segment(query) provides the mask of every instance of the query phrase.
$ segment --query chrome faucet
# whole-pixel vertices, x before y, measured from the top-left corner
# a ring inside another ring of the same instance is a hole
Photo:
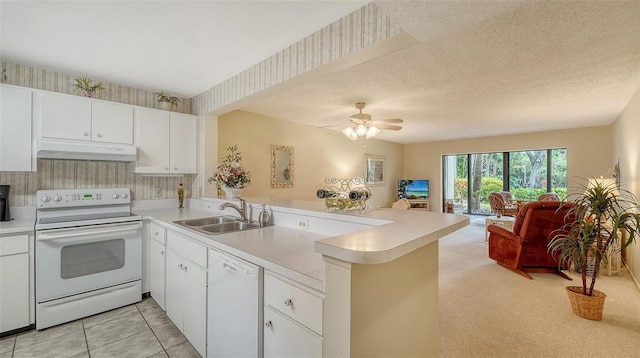
[[[246,203],[244,199],[238,198],[240,201],[240,207],[232,203],[226,202],[222,204],[219,206],[219,210],[223,210],[227,208],[232,208],[236,210],[240,215],[241,216],[241,220],[247,222],[247,214]]]

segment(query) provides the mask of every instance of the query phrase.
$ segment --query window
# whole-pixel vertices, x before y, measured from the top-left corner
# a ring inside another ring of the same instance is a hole
[[[461,213],[487,215],[491,213],[488,198],[490,193],[504,190],[510,191],[514,200],[533,201],[541,194],[547,192],[556,192],[562,199],[566,198],[567,176],[566,149],[545,149],[529,151],[501,152],[448,155],[443,157],[443,184],[444,196],[443,207],[449,201],[454,203],[454,212]]]

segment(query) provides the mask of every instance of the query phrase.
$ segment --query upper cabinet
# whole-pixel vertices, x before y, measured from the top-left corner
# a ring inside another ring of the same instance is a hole
[[[109,143],[128,144],[133,144],[133,106],[124,104],[96,100],[83,97],[51,92],[38,92],[38,106],[40,122],[40,137],[47,138],[78,140]]]
[[[32,157],[32,90],[25,88],[1,84],[0,87],[0,171],[29,171],[36,170],[36,164]]]
[[[150,174],[189,174],[196,173],[196,116],[158,110],[139,107],[136,107],[135,116],[135,144],[138,149],[138,158],[134,172]]]

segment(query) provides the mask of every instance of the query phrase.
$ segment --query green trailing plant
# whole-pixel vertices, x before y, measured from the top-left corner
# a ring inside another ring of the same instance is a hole
[[[163,91],[161,92],[156,93],[156,97],[158,102],[165,102],[170,104],[173,106],[177,106],[179,103],[179,98],[175,96],[171,96]]]
[[[78,90],[80,90],[84,96],[88,97],[93,98],[97,92],[105,90],[105,88],[101,82],[93,84],[93,80],[86,76],[82,76],[80,77],[75,77],[74,80],[75,82],[73,86]]]
[[[573,206],[567,213],[567,217],[572,219],[568,226],[569,230],[555,235],[549,243],[548,248],[552,254],[559,254],[559,267],[572,265],[580,270],[582,281],[583,295],[592,296],[601,263],[607,263],[609,250],[623,250],[634,242],[640,231],[640,206],[636,197],[630,191],[619,189],[613,181],[606,182],[602,179],[592,179],[586,184],[579,184],[580,193],[571,195]],[[595,263],[589,286],[587,280],[587,272],[590,260]]]

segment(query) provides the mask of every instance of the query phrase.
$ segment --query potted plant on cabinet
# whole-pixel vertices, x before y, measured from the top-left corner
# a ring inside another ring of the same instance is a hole
[[[167,110],[172,110],[174,106],[178,106],[179,102],[179,98],[175,96],[171,96],[163,91],[162,92],[156,93],[157,101],[161,103],[160,104],[161,108]]]
[[[573,265],[581,271],[582,286],[570,286],[566,288],[574,314],[584,318],[595,320],[601,320],[606,294],[594,289],[600,265],[608,261],[610,252],[623,250],[634,242],[636,237],[640,232],[640,206],[635,196],[630,192],[619,188],[613,180],[601,179],[590,179],[586,185],[582,184],[578,187],[584,190],[580,193],[572,195],[574,204],[566,216],[574,218],[567,231],[555,235],[549,243],[548,248],[553,254],[558,254],[559,267]],[[587,280],[589,266],[594,267],[589,281]]]
[[[75,84],[73,85],[76,89],[80,90],[85,97],[93,98],[97,92],[105,90],[105,88],[101,82],[95,83],[97,84],[92,84],[93,80],[85,76],[83,76],[74,78]]]

